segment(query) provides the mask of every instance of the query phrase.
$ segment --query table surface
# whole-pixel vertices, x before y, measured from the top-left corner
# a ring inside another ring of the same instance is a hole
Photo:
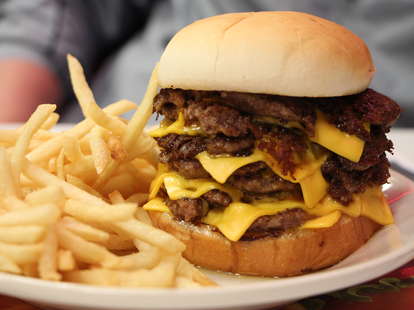
[[[348,309],[359,310],[376,310],[387,309],[410,310],[414,309],[414,256],[412,261],[392,272],[372,281],[329,294],[309,298],[290,305],[285,306],[280,310],[344,310]],[[414,149],[411,144],[414,142],[414,129],[400,129],[396,128],[389,136],[394,143],[395,149],[393,156],[390,156],[391,161],[407,172],[410,176],[414,176]],[[0,296],[0,309],[5,310],[39,310],[40,308],[31,305],[19,300],[5,296]],[[15,127],[15,125],[7,125],[0,124],[0,127]],[[63,125],[59,128],[67,128],[67,125]]]

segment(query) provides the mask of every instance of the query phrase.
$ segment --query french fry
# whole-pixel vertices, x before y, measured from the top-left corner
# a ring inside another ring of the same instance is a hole
[[[127,159],[128,155],[127,152],[124,147],[121,140],[116,136],[112,135],[111,134],[108,138],[107,144],[110,151],[111,156],[114,160],[121,161],[121,162]]]
[[[0,148],[0,195],[3,196],[17,196],[17,183],[16,185],[15,180],[13,177],[12,172],[8,158],[7,152],[4,148]]]
[[[166,288],[174,286],[175,267],[177,258],[170,258],[168,257],[156,267],[150,270],[143,269],[135,271],[123,271],[98,268],[87,270],[74,271],[65,273],[64,277],[66,281],[73,282],[104,286],[138,287],[162,287]]]
[[[71,184],[85,191],[86,192],[91,194],[102,199],[103,199],[103,196],[97,191],[93,188],[87,184],[81,179],[77,177],[70,175],[66,175],[66,181]]]
[[[85,78],[82,66],[77,59],[70,55],[68,55],[67,58],[69,69],[71,79],[74,91],[84,115],[92,120],[97,124],[113,132],[118,135],[123,136],[126,126],[123,122],[116,118],[110,116],[100,109],[96,102],[92,92]]]
[[[46,230],[44,226],[28,225],[23,226],[16,226],[0,227],[0,242],[19,244],[32,244],[41,241],[44,235]]]
[[[102,134],[101,130],[97,127],[92,129],[90,136],[90,147],[94,161],[95,166],[97,174],[101,174],[104,170],[111,160],[111,153],[103,138],[102,139]]]
[[[147,91],[141,103],[128,124],[127,129],[123,137],[123,144],[126,150],[130,151],[133,145],[138,139],[138,138],[142,133],[145,125],[150,117],[152,113],[152,106],[153,100],[156,94],[158,86],[157,82],[158,68],[158,63],[154,69],[151,75],[150,82],[149,80]]]
[[[117,262],[117,257],[106,249],[106,248],[100,245],[87,241],[68,230],[62,225],[58,225],[57,230],[60,245],[64,248],[71,251],[76,259],[80,260],[79,261],[100,266],[108,267],[115,266]],[[1,252],[1,246],[0,249]]]
[[[35,207],[13,210],[0,216],[0,226],[32,225],[46,225],[54,223],[60,215],[60,211],[58,207],[52,204],[45,204],[47,205],[33,206]]]
[[[42,161],[47,160],[54,156],[59,152],[63,145],[62,139],[58,135],[58,137],[51,139],[32,151],[27,155],[28,160],[34,163],[38,163]],[[119,115],[127,112],[134,109],[136,106],[135,104],[129,101],[125,100],[121,100],[103,109],[107,113],[113,115]],[[79,139],[89,132],[94,125],[92,121],[88,120],[84,120],[72,128],[64,132],[65,135],[72,136]]]
[[[49,229],[48,233],[45,240],[43,244],[43,250],[40,257],[38,267],[38,271],[41,278],[47,280],[56,281],[60,281],[62,277],[57,271],[57,260],[58,242],[54,224]]]
[[[22,170],[23,160],[28,148],[30,141],[33,136],[50,115],[56,109],[56,105],[49,105],[45,104],[37,107],[36,111],[32,115],[24,126],[21,135],[20,135],[12,152],[11,159],[12,170],[15,182],[15,184],[18,184],[21,170]]]
[[[104,205],[92,205],[94,204],[87,205],[83,202],[78,200],[70,199],[66,201],[64,209],[65,213],[70,215],[78,219],[88,222],[92,222],[96,221],[103,222],[114,222],[121,221],[132,218],[136,210],[137,206],[131,203],[126,203],[115,205],[106,204]]]
[[[58,252],[58,270],[61,271],[71,271],[75,269],[76,267],[76,262],[74,257],[71,251],[67,250],[59,249]]]
[[[64,207],[65,200],[62,189],[58,186],[54,185],[50,185],[48,186],[32,192],[26,195],[25,199],[26,203],[27,203],[33,206],[36,206],[48,204],[52,204],[57,206],[61,209]]]
[[[24,172],[27,176],[43,186],[47,186],[51,184],[61,187],[64,193],[68,198],[75,199],[88,203],[99,206],[100,205],[106,206],[108,204],[97,197],[85,192],[82,190],[64,181],[42,169],[27,161],[25,164]]]
[[[63,135],[62,140],[63,138],[63,147],[65,155],[71,162],[77,162],[83,159],[83,155],[80,148],[80,145],[75,137],[67,135]]]
[[[66,216],[61,220],[61,224],[67,229],[88,241],[101,243],[105,243],[109,241],[110,236],[108,232],[103,231],[92,226],[81,222],[71,217]]]
[[[56,161],[56,174],[60,179],[65,180],[64,160],[64,153],[63,148],[59,153],[59,154]]]
[[[0,254],[0,271],[12,273],[17,274],[21,274],[22,272],[21,268],[13,261],[6,256]]]
[[[17,245],[0,242],[0,254],[6,256],[16,264],[19,265],[33,263],[37,262],[40,257],[43,248],[42,244]]]
[[[112,204],[125,203],[125,201],[123,197],[119,191],[117,190],[108,194],[108,197]]]
[[[59,114],[55,113],[51,113],[47,119],[44,122],[41,126],[41,129],[45,130],[49,130],[53,128],[57,123],[58,122],[60,117]]]
[[[206,276],[184,258],[182,258],[179,263],[177,270],[178,275],[184,277],[204,286],[217,286],[217,284]]]
[[[29,207],[25,202],[19,199],[14,196],[7,196],[2,199],[2,203],[5,209],[9,211],[13,210],[24,209]]]
[[[130,220],[122,222],[117,222],[113,224],[113,227],[122,234],[130,237],[135,239],[139,239],[143,241],[158,247],[169,253],[175,253],[184,251],[185,245],[180,241],[171,235],[159,229],[158,229],[134,219],[130,219]]]

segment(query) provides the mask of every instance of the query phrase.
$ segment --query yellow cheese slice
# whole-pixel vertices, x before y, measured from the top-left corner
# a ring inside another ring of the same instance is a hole
[[[315,206],[322,198],[326,196],[327,190],[329,185],[323,176],[320,168],[314,171],[314,173],[301,180],[300,184],[302,192],[306,206],[311,207]]]
[[[361,196],[362,205],[361,206],[361,215],[365,216],[378,223],[384,225],[386,225],[394,223],[394,219],[389,206],[380,188],[370,188],[365,191]]]
[[[216,189],[229,193],[233,200],[240,200],[242,194],[237,190],[233,189],[228,186],[222,185],[210,180],[206,179],[194,179],[188,180],[177,174],[170,173],[164,176],[164,185],[170,199],[175,200],[183,198],[197,198],[208,192],[208,191]]]
[[[184,117],[182,112],[180,112],[176,121],[169,125],[164,127],[162,126],[148,133],[152,137],[162,137],[168,134],[175,133],[175,134],[188,135],[200,135],[202,132],[200,128],[198,127],[185,127],[185,122]]]
[[[212,157],[206,152],[199,153],[196,157],[204,168],[218,183],[223,183],[238,169],[253,162],[263,161],[278,175],[284,179],[294,183],[300,183],[302,189],[305,202],[307,206],[313,206],[325,196],[328,185],[321,173],[320,168],[326,159],[326,155],[321,156],[320,158],[311,160],[297,167],[293,175],[284,175],[280,166],[271,156],[257,149],[249,156],[243,157]],[[312,157],[310,154],[308,158]]]
[[[308,221],[304,223],[301,227],[303,229],[310,229],[325,228],[333,226],[340,218],[341,216],[341,212],[339,211],[333,211],[333,212],[323,216]]]
[[[340,130],[333,125],[329,123],[323,113],[317,110],[317,119],[315,125],[315,134],[311,141],[323,146],[333,152],[354,162],[358,162],[362,154],[364,147],[364,141],[357,137],[358,136],[348,134]]]
[[[149,201],[141,207],[145,210],[149,211],[153,211],[164,212],[170,213],[170,211],[166,204],[165,203],[161,198],[156,198]]]
[[[241,237],[256,219],[265,215],[272,215],[290,208],[301,207],[303,203],[295,201],[290,201],[286,200],[272,203],[261,203],[252,205],[238,202],[232,203],[223,210],[221,209],[211,209],[205,218],[201,219],[204,223],[212,225],[218,228],[225,237],[232,241],[238,241]]]

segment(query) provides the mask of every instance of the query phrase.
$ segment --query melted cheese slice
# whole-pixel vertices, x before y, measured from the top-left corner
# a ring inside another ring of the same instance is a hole
[[[323,146],[333,152],[354,162],[358,162],[362,154],[364,147],[364,141],[358,138],[357,136],[348,134],[340,130],[333,125],[329,123],[323,113],[317,110],[317,119],[315,125],[315,134],[313,138],[310,138],[310,140],[318,144]]]
[[[280,166],[271,156],[257,149],[249,156],[243,157],[211,157],[207,152],[203,152],[197,155],[196,157],[204,168],[218,183],[225,183],[228,178],[238,169],[253,162],[263,161],[278,175],[282,178],[291,182],[300,184],[304,198],[305,204],[310,207],[314,206],[318,202],[325,196],[328,185],[322,175],[320,168],[326,159],[326,155],[316,160],[312,155],[308,156],[309,160],[305,163],[297,167],[293,175],[284,175]]]
[[[265,203],[249,204],[238,202],[232,203],[223,210],[217,209],[212,209],[208,212],[207,216],[202,219],[202,222],[217,227],[225,237],[232,241],[238,241],[257,218],[266,215],[272,215],[290,208],[294,208],[303,206],[303,203],[295,201],[284,200],[286,201],[279,201],[272,203]]]
[[[301,226],[301,229],[310,229],[325,228],[333,226],[339,220],[341,216],[341,212],[337,210],[330,213],[328,214],[308,221]]]
[[[382,193],[379,187],[366,190],[363,194],[354,196],[353,202],[348,206],[344,206],[327,196],[311,209],[302,202],[290,200],[257,202],[250,204],[240,202],[240,194],[238,191],[206,179],[187,180],[174,172],[168,172],[160,175],[154,180],[151,195],[153,199],[143,206],[145,210],[165,212],[169,212],[168,208],[160,198],[154,198],[163,183],[171,200],[187,197],[192,198],[197,198],[212,189],[220,189],[230,194],[234,201],[227,207],[223,209],[211,209],[207,215],[202,220],[203,222],[217,227],[229,240],[236,241],[241,237],[255,220],[260,217],[266,215],[272,215],[290,208],[300,208],[311,214],[318,216],[318,218],[308,221],[301,227],[312,229],[329,227],[335,224],[339,219],[342,213],[356,217],[361,216],[365,216],[383,225],[389,224],[393,223],[393,217]]]
[[[186,127],[184,117],[182,112],[180,112],[176,121],[171,124],[167,126],[162,126],[148,133],[152,137],[162,137],[168,134],[175,133],[175,134],[188,135],[200,135],[202,132],[200,128],[198,127]]]
[[[354,197],[355,202],[348,206],[343,206],[328,197],[316,207],[312,209],[306,208],[303,203],[296,201],[280,201],[261,203],[249,204],[238,202],[234,202],[224,209],[211,209],[201,222],[217,227],[224,236],[232,241],[238,241],[257,218],[266,215],[273,215],[291,208],[300,208],[319,217],[305,222],[300,229],[314,229],[327,228],[332,226],[338,222],[342,213],[355,217],[360,216],[365,216],[380,224],[385,225],[393,223],[393,218],[389,207],[386,202],[382,193],[379,188],[368,190],[362,194]],[[165,203],[159,198],[154,198],[142,207],[146,210],[151,211],[170,212]]]

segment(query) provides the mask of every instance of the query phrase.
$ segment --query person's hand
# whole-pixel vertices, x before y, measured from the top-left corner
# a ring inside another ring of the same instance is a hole
[[[45,67],[27,60],[18,59],[0,60],[0,122],[18,122],[25,121],[36,108],[38,104],[48,103],[57,104],[61,95],[60,85],[55,74]]]

